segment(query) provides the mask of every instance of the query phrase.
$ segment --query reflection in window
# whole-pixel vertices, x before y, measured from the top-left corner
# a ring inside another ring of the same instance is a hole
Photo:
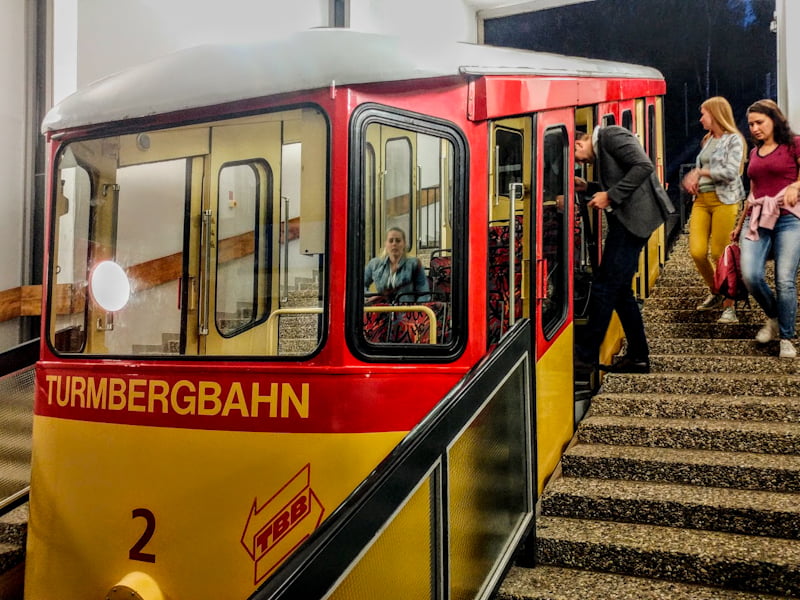
[[[269,171],[264,161],[227,165],[221,168],[219,174],[217,241],[216,320],[217,328],[223,336],[230,336],[263,320],[267,309],[268,281],[267,273],[270,262],[267,257],[266,219],[269,212]]]
[[[542,324],[546,335],[552,334],[564,318],[566,306],[567,273],[566,220],[564,216],[567,185],[567,132],[562,126],[547,129],[544,139],[542,183],[543,196],[542,211],[542,255],[546,284],[545,295],[542,305]]]
[[[412,171],[411,148],[408,138],[399,138],[386,141],[384,163],[385,167],[384,176],[384,203],[382,209],[386,229],[393,227],[399,227],[405,232],[407,236],[411,234],[411,215],[410,208],[412,184]]]

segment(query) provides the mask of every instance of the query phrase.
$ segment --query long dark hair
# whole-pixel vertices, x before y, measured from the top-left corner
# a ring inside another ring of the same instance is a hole
[[[792,144],[796,134],[792,131],[787,119],[777,104],[777,103],[770,99],[763,99],[755,102],[748,107],[747,113],[755,112],[766,115],[773,121],[773,137],[776,143],[781,144]],[[753,140],[757,146],[763,145],[763,141]]]

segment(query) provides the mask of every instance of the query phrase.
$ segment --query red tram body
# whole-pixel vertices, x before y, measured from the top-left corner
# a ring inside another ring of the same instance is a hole
[[[573,434],[576,416],[572,353],[578,312],[576,274],[590,269],[573,198],[574,135],[612,117],[621,124],[626,117],[663,173],[663,78],[648,68],[463,44],[442,47],[347,31],[315,30],[250,48],[204,47],[188,50],[99,81],[54,107],[42,126],[49,140],[48,241],[41,355],[37,370],[26,598],[100,599],[129,591],[146,600],[246,598],[271,574],[519,320],[534,323],[537,481],[540,491]],[[420,258],[428,273],[430,295],[402,305],[364,291],[364,264],[381,251],[387,227],[400,226],[408,235],[408,255]],[[656,233],[643,258],[637,292],[645,295],[663,260],[663,232]],[[412,572],[425,560],[408,548],[403,569]],[[617,350],[619,328],[608,333],[606,354]]]

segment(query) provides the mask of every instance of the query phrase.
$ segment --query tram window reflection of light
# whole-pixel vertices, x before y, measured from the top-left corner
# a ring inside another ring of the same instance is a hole
[[[106,311],[113,312],[122,309],[127,303],[130,297],[130,282],[123,268],[113,261],[104,261],[95,266],[89,277],[89,287],[91,295],[95,302]]]

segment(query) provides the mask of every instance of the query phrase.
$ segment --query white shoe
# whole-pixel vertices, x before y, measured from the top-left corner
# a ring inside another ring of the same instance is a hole
[[[724,309],[722,314],[717,322],[721,324],[731,324],[738,323],[739,321],[733,306],[729,306]]]
[[[777,318],[773,319],[768,319],[763,327],[758,332],[755,337],[756,341],[759,343],[764,344],[777,339],[779,331]]]
[[[706,310],[710,310],[715,308],[722,304],[725,298],[721,295],[712,293],[708,295],[704,301],[698,305],[697,304],[696,310],[702,311]]]
[[[797,355],[797,351],[791,341],[787,339],[780,339],[780,358],[795,358]]]

